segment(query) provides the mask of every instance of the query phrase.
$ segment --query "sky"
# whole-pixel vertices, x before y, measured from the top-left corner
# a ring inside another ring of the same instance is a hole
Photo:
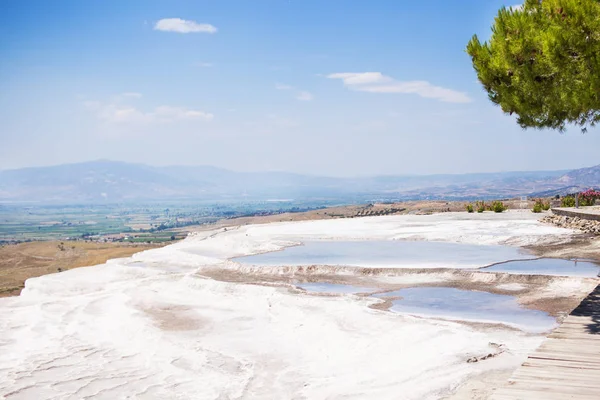
[[[569,169],[599,164],[600,133],[596,127],[583,134],[576,127],[563,134],[553,131],[523,130],[488,99],[477,80],[465,48],[473,33],[485,39],[499,7],[519,5],[495,0],[424,0],[420,1],[386,0],[214,0],[210,1],[148,0],[3,0],[0,24],[0,170],[105,159],[160,165],[211,165],[239,171],[284,171],[333,176],[452,173]]]

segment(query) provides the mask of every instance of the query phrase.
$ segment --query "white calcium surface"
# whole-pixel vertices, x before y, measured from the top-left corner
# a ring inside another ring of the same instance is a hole
[[[429,216],[401,216],[243,226],[233,230],[200,233],[174,245],[137,254],[131,258],[112,260],[104,265],[71,270],[28,280],[21,297],[0,299],[0,399],[276,399],[439,399],[475,373],[516,367],[544,338],[509,330],[479,330],[458,323],[421,319],[371,309],[366,306],[379,300],[352,296],[324,297],[292,292],[286,288],[213,281],[196,274],[197,268],[207,265],[218,266],[231,257],[272,250],[307,239],[387,239],[437,240],[481,244],[524,244],[565,239],[572,231],[541,225],[527,213],[507,213],[499,215],[444,214]],[[506,353],[478,363],[466,363],[468,357],[488,355],[496,350],[489,342],[506,345]]]

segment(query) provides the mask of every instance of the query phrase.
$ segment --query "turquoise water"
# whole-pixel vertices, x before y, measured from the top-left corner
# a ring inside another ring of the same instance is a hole
[[[421,287],[402,289],[390,292],[372,295],[377,298],[396,297],[401,297],[401,299],[392,301],[390,311],[403,314],[452,320],[493,323],[507,325],[531,333],[541,333],[549,331],[557,326],[556,319],[545,312],[527,309],[520,306],[514,296],[493,294],[486,292],[472,291],[441,287]],[[317,282],[319,283],[302,283],[295,285],[313,293],[347,294],[368,293],[373,292],[378,289],[349,285]]]
[[[454,320],[473,321],[505,324],[532,333],[539,333],[546,332],[557,326],[556,319],[545,312],[527,309],[520,306],[514,296],[500,295],[484,292],[462,290],[453,288],[433,287],[420,287],[403,289],[373,296],[380,298],[398,296],[403,298],[399,300],[394,300],[390,311],[426,317],[433,317]]]
[[[533,258],[516,247],[502,246],[476,245],[441,242],[419,241],[309,241],[300,246],[290,247],[280,251],[236,258],[233,260],[245,264],[263,266],[293,266],[318,265],[368,267],[429,268],[478,268],[495,263],[508,260]]]
[[[600,272],[600,266],[592,262],[560,259],[542,258],[542,259],[519,261],[513,261],[504,263],[481,269],[482,272],[501,272],[515,274],[540,275],[566,276],[581,277],[597,277]]]

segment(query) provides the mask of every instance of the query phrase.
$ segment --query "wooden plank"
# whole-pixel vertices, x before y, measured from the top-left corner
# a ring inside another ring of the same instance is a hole
[[[580,353],[585,347],[587,354],[591,354],[600,355],[600,343],[597,343],[594,341],[586,343],[582,343],[581,341],[573,341],[565,342],[557,341],[555,342],[549,341],[540,345],[540,349],[555,349],[553,348],[561,349],[574,350]]]
[[[576,354],[588,355],[596,357],[600,355],[600,351],[598,350],[598,346],[595,342],[585,341],[580,341],[577,343],[572,343],[574,342],[566,343],[544,344],[536,350],[547,351],[570,351]],[[591,350],[586,351],[587,347]]]
[[[560,327],[556,329],[553,333],[548,336],[552,338],[555,334],[564,333],[578,333],[584,335],[589,335],[591,332],[590,326],[584,325],[582,326],[570,326]],[[593,335],[588,338],[591,339],[595,339],[594,335]]]
[[[574,375],[565,376],[559,373],[541,375],[537,373],[529,374],[521,371],[513,376],[509,382],[525,383],[530,382],[538,384],[542,384],[554,387],[580,387],[586,389],[593,389],[597,394],[600,387],[600,382],[594,380],[599,376],[572,376]]]
[[[577,361],[600,365],[600,359],[596,357],[591,356],[587,356],[580,354],[573,354],[569,352],[561,352],[557,350],[552,352],[548,351],[539,351],[534,353],[534,356],[539,359],[552,359],[568,361]]]
[[[555,339],[568,338],[574,340],[584,340],[597,343],[598,339],[594,337],[590,337],[590,333],[586,331],[558,331],[553,334],[548,338]]]
[[[568,331],[580,330],[584,333],[590,333],[591,329],[594,325],[592,321],[588,322],[590,323],[580,324],[569,324],[561,325],[553,332]]]
[[[575,327],[584,327],[587,325],[592,324],[594,323],[593,318],[586,316],[584,317],[572,317],[574,318],[569,317],[564,320],[561,324],[564,328]]]
[[[549,367],[547,368],[558,367],[564,369],[585,369],[600,370],[600,366],[588,363],[585,363],[577,361],[553,360],[545,359],[538,359],[530,357],[524,362],[522,366],[525,367],[529,366],[536,367]]]
[[[580,395],[588,395],[590,399],[598,400],[597,396],[600,392],[597,388],[587,388],[583,385],[568,385],[564,383],[553,385],[551,382],[541,381],[533,379],[523,379],[514,382],[510,382],[512,388],[517,388],[538,391],[546,391],[554,393],[561,393],[565,395],[569,395],[573,394]]]
[[[593,317],[593,315],[576,315],[570,314],[572,315],[568,315],[563,322],[566,321],[574,322],[581,321],[587,321],[592,319]]]
[[[566,396],[562,393],[555,393],[551,391],[543,391],[527,389],[506,387],[502,389],[502,392],[493,393],[489,400],[598,400],[598,397],[591,397],[586,394],[570,394]]]
[[[599,353],[595,352],[584,352],[575,348],[559,347],[556,346],[552,347],[547,347],[539,349],[533,354],[540,356],[546,354],[553,354],[559,356],[563,355],[571,357],[575,357],[583,359],[588,359],[596,362],[600,362]]]
[[[567,395],[563,393],[559,393],[551,391],[528,388],[512,387],[507,387],[502,389],[502,392],[493,393],[489,400],[598,400],[597,397],[591,397],[587,394],[575,393],[571,393]]]
[[[600,373],[599,370],[586,369],[573,369],[550,366],[521,366],[512,377],[523,375],[544,377],[551,376],[557,376],[558,379],[565,377],[576,379],[582,378],[585,379],[592,378],[597,379]],[[600,384],[599,380],[597,384]]]
[[[600,321],[600,284],[548,337],[513,374],[506,385],[496,390],[489,399],[493,400],[600,400]]]
[[[595,337],[595,335],[590,335],[590,333],[586,331],[580,331],[582,332],[576,331],[561,331],[557,330],[547,338],[552,339],[567,339],[575,341],[584,340],[591,342],[599,342],[600,338]]]

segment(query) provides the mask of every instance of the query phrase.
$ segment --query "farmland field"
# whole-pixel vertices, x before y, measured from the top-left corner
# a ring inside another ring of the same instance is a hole
[[[116,204],[90,205],[60,205],[0,204],[0,243],[7,243],[40,240],[83,240],[105,237],[115,240],[135,242],[162,242],[172,240],[174,235],[181,236],[181,231],[173,232],[175,228],[213,223],[220,219],[305,211],[331,205],[327,202],[262,201],[258,202],[183,203]]]

